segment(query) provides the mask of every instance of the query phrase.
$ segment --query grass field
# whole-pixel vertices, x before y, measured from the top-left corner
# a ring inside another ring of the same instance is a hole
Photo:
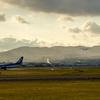
[[[0,70],[2,76],[3,75],[100,75],[100,68],[78,68],[79,69],[81,70],[79,71],[75,71],[75,69],[78,69],[76,68],[72,69],[68,68],[64,69],[58,69],[50,70],[53,68],[49,69],[39,69],[25,70]]]
[[[9,81],[5,82],[1,81],[0,84],[0,100],[100,100],[100,95],[99,97],[100,91],[100,81],[95,80],[93,81],[88,80],[80,81],[56,81],[51,80],[47,81],[44,80],[44,81]],[[77,69],[70,69],[66,68],[68,69],[53,69],[55,70],[47,69],[43,69],[25,70],[0,70],[2,76],[3,75],[100,75],[100,68],[80,68],[80,71],[74,71]]]
[[[15,82],[11,81],[13,82],[0,82],[0,100],[100,100],[100,81],[32,81],[28,82],[24,81],[25,82],[19,81],[20,82]]]

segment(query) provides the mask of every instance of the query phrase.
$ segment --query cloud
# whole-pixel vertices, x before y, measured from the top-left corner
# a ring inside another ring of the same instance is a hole
[[[97,23],[90,21],[88,21],[84,23],[82,27],[84,31],[89,32],[95,34],[100,34],[100,25],[97,24]]]
[[[36,18],[38,17],[34,14],[33,14],[28,15],[32,18]]]
[[[60,25],[61,30],[62,29],[66,29],[66,26],[64,25]]]
[[[72,38],[76,40],[77,40],[77,37],[73,35],[72,34]]]
[[[39,12],[52,13],[61,14],[65,14],[71,16],[100,16],[100,0],[28,0],[30,1],[26,0],[2,0],[2,2],[7,3],[14,6],[32,11]]]
[[[63,22],[68,21],[72,21],[70,22],[76,21],[70,17],[66,16],[62,16],[58,18],[57,21],[62,21]]]
[[[65,32],[74,33],[80,33],[81,31],[78,27],[75,27],[71,28],[67,28],[67,31]]]
[[[54,46],[65,45],[63,43],[57,42],[49,43],[45,41],[39,41],[38,39],[30,40],[23,39],[21,40],[17,40],[17,39],[12,37],[12,36],[8,37],[7,37],[0,39],[0,51],[10,50],[16,48],[23,46],[37,47],[43,47],[47,46],[48,47]]]
[[[6,20],[5,17],[5,13],[1,12],[0,13],[0,22],[4,22]]]
[[[66,32],[71,33],[85,33],[90,36],[90,34],[94,35],[93,34],[96,36],[98,34],[100,34],[100,25],[95,22],[91,21],[86,21],[82,26],[82,28],[74,27],[68,27],[66,30]],[[60,26],[62,28],[65,26]]]
[[[24,19],[24,18],[19,15],[14,16],[16,15],[14,15],[12,18],[13,21],[18,23],[25,24],[31,24]]]

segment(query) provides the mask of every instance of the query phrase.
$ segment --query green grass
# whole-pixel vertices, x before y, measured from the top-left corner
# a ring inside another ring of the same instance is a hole
[[[21,82],[21,81],[19,82],[0,82],[0,100],[100,100],[100,81],[35,81],[25,82],[27,81]]]
[[[0,70],[2,76],[3,75],[100,75],[100,68],[77,68],[79,69],[84,72],[76,71],[73,70],[76,68],[71,69],[67,68],[68,69],[58,69],[50,70],[53,68],[49,69],[41,69],[27,70]]]

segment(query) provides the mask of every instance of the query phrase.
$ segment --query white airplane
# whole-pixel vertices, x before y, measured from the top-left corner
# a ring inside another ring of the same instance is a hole
[[[16,63],[6,64],[0,64],[0,69],[8,70],[7,69],[7,68],[11,68],[16,67],[22,65],[23,57],[21,57]]]

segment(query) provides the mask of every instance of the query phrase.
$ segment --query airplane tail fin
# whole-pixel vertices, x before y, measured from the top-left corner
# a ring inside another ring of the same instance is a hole
[[[23,59],[23,55],[16,63],[18,64],[22,64]]]

